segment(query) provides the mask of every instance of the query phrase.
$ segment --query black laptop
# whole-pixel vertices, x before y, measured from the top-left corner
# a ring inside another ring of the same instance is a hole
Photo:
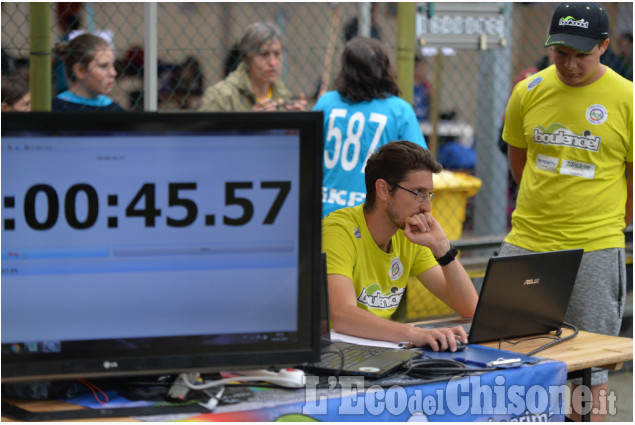
[[[322,354],[319,362],[306,364],[301,367],[306,371],[320,375],[337,376],[361,376],[374,379],[384,377],[397,369],[413,358],[420,356],[420,354],[409,350],[392,348],[361,345],[344,342],[331,341],[328,298],[328,290],[326,266],[326,254],[322,252],[322,290],[320,298],[320,307],[322,314]]]
[[[493,257],[489,260],[474,318],[470,319],[461,318],[426,324],[417,324],[423,328],[433,328],[455,326],[464,326],[468,332],[468,342],[476,343],[543,334],[561,328],[577,275],[583,252],[582,248],[502,257]]]

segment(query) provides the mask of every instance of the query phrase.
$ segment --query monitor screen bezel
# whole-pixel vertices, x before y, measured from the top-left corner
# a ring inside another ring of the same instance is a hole
[[[73,135],[84,132],[117,131],[161,134],[176,131],[202,133],[207,131],[236,132],[284,129],[299,131],[300,137],[300,216],[298,232],[299,249],[298,268],[299,293],[298,306],[298,341],[281,343],[238,344],[229,349],[201,353],[199,349],[188,352],[187,346],[162,347],[162,354],[154,354],[152,349],[137,353],[118,350],[100,353],[75,353],[60,356],[56,359],[42,358],[34,360],[18,355],[2,355],[2,382],[36,381],[93,377],[110,377],[164,374],[168,373],[228,371],[249,368],[292,366],[319,360],[320,354],[319,303],[312,302],[319,299],[320,284],[322,149],[323,113],[319,112],[240,113],[236,112],[192,113],[133,112],[86,113],[76,114],[50,112],[12,113],[2,112],[2,136],[26,132],[31,135],[41,132]],[[104,368],[105,362],[118,367]]]

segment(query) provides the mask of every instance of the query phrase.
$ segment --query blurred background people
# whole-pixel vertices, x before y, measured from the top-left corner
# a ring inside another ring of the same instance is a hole
[[[26,79],[16,76],[9,77],[3,77],[1,85],[1,110],[4,112],[14,111],[15,112],[30,112],[31,108],[29,83]]]
[[[347,42],[359,35],[359,20],[357,16],[353,16],[345,25],[343,31],[344,41]],[[370,16],[370,37],[381,41],[381,31],[377,23],[377,19],[378,7],[377,3],[371,3]]]
[[[57,95],[52,102],[52,111],[121,111],[125,110],[108,96],[114,86],[117,73],[114,65],[115,59],[114,52],[106,40],[93,34],[84,33],[74,38],[67,43],[63,41],[55,45],[55,52],[63,58],[69,89]]]
[[[433,95],[432,86],[427,77],[427,72],[428,68],[426,60],[420,50],[417,50],[415,54],[414,82],[413,105],[418,121],[430,121],[430,111]]]
[[[633,80],[632,57],[633,48],[632,47],[632,32],[627,31],[620,34],[620,35],[616,40],[614,49],[611,45],[600,58],[601,63],[611,68],[620,75],[625,78],[632,81]]]
[[[230,47],[225,56],[223,62],[223,73],[224,77],[226,77],[237,68],[241,61],[241,56],[240,51],[238,45],[238,41]]]
[[[60,42],[69,42],[71,32],[82,30],[82,17],[84,6],[82,2],[56,2],[57,21],[56,22],[60,32]],[[65,68],[63,59],[56,55],[53,55],[53,66],[52,70],[53,76],[53,85],[54,95],[62,92],[68,90],[68,82],[66,76]]]
[[[390,141],[407,140],[428,148],[412,106],[398,96],[400,92],[395,73],[386,48],[380,41],[372,38],[356,37],[346,43],[340,62],[341,67],[335,80],[336,90],[325,93],[316,104],[313,110],[324,111],[324,145],[323,188],[323,217],[340,208],[358,205],[364,202],[366,194],[364,172],[367,158],[377,149]]]
[[[254,23],[249,25],[238,43],[240,62],[234,71],[230,72],[226,78],[205,90],[199,111],[264,111],[287,110],[306,110],[307,102],[302,93],[297,99],[293,99],[291,92],[282,81],[280,77],[283,60],[283,43],[281,33],[277,27],[270,23]]]

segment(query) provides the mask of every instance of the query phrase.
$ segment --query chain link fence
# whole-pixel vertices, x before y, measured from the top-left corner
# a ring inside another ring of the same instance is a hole
[[[464,197],[465,205],[442,212],[459,223],[462,236],[488,236],[506,234],[509,224],[509,215],[513,207],[514,188],[508,175],[506,158],[498,144],[505,104],[516,79],[545,65],[546,51],[543,45],[553,11],[558,3],[418,3],[416,12],[417,48],[423,53],[427,67],[425,74],[434,96],[432,122],[422,122],[422,128],[432,148],[446,168],[477,177],[483,183],[475,197],[460,187],[447,189]],[[273,22],[284,35],[284,60],[282,79],[294,94],[304,93],[312,107],[325,71],[331,88],[347,32],[351,32],[355,18],[359,28],[370,28],[370,34],[387,44],[395,64],[397,60],[398,3],[392,3],[314,3],[263,3],[158,2],[155,39],[159,63],[154,71],[158,79],[157,102],[159,111],[197,110],[204,89],[223,79],[232,60],[232,47],[250,22]],[[57,41],[67,40],[72,30],[104,31],[111,35],[116,58],[117,82],[110,96],[128,110],[144,110],[144,82],[144,49],[146,45],[146,3],[93,2],[75,3],[50,3],[51,49]],[[29,51],[30,3],[2,2],[2,74],[28,74]],[[625,74],[632,80],[632,3],[604,3],[611,19],[611,66],[615,68],[627,63]],[[52,94],[65,88],[65,78],[59,59],[52,54]],[[481,20],[482,9],[489,9],[498,19]],[[481,37],[467,43],[462,37],[471,30]],[[412,93],[412,87],[400,87],[404,93]]]

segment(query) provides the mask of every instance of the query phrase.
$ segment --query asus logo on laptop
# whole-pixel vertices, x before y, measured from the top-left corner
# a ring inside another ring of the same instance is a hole
[[[540,283],[540,278],[536,278],[534,279],[528,279],[522,284],[525,285],[532,285]]]

